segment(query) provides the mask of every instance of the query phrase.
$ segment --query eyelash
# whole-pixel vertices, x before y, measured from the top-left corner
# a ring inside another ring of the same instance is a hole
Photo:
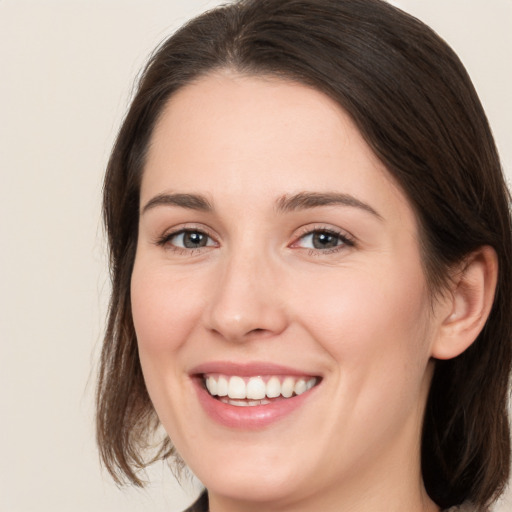
[[[355,240],[345,232],[331,228],[327,228],[323,226],[314,226],[313,228],[309,227],[305,227],[303,231],[292,244],[291,247],[297,246],[298,242],[309,236],[313,236],[316,234],[325,234],[337,238],[339,242],[339,244],[331,248],[325,249],[316,249],[312,248],[308,249],[308,256],[316,256],[320,257],[325,255],[334,254],[347,249],[347,247],[355,247]]]
[[[186,227],[165,234],[158,238],[154,243],[158,246],[165,247],[172,251],[181,255],[187,255],[191,256],[200,252],[208,247],[218,245],[214,238],[208,232],[202,228]],[[320,256],[337,253],[349,247],[354,247],[355,243],[354,239],[346,233],[330,228],[319,226],[312,227],[306,227],[303,231],[289,247],[301,248],[297,244],[308,236],[313,236],[316,234],[323,234],[337,238],[340,244],[327,249],[318,249],[312,248],[308,249],[308,255],[313,256]],[[214,242],[214,244],[193,248],[180,247],[171,243],[172,239],[181,235],[188,234],[195,233],[206,237]]]
[[[194,233],[202,235],[213,241],[217,244],[212,236],[203,228],[196,228],[192,226],[190,227],[183,227],[174,231],[165,234],[158,238],[155,242],[157,246],[164,247],[180,255],[187,255],[191,256],[213,245],[208,245],[200,247],[194,248],[179,247],[171,243],[172,239],[180,235],[184,235],[188,233]]]

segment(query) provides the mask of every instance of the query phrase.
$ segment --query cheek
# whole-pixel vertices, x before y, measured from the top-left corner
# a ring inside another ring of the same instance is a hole
[[[178,350],[198,323],[204,297],[200,283],[193,282],[189,279],[180,279],[172,269],[160,268],[156,265],[147,264],[143,261],[136,261],[131,279],[131,299],[133,320],[140,352],[161,357],[164,353],[170,354]]]
[[[401,376],[423,371],[429,357],[430,344],[429,301],[421,269],[406,263],[402,266],[381,264],[359,271],[354,268],[335,273],[327,279],[318,281],[315,287],[310,287],[301,307],[303,323],[313,336],[344,370],[362,375],[362,368],[368,374],[380,371],[384,379],[392,378],[395,371]]]
[[[180,419],[191,415],[188,411],[189,403],[181,399],[190,392],[190,382],[184,371],[184,353],[182,349],[191,332],[198,324],[199,310],[201,306],[199,284],[193,285],[187,280],[180,280],[171,269],[156,265],[152,260],[146,261],[143,254],[135,263],[131,281],[131,300],[133,321],[137,338],[139,356],[147,389],[160,420],[171,437],[178,439],[183,435]]]
[[[330,357],[333,369],[332,394],[329,398],[330,409],[328,421],[333,425],[332,437],[343,431],[353,442],[352,450],[362,449],[359,455],[363,459],[366,448],[391,445],[404,431],[405,425],[411,425],[414,432],[421,428],[422,407],[429,387],[430,331],[428,294],[423,288],[423,273],[402,266],[398,272],[382,268],[369,272],[347,272],[345,276],[320,282],[303,300],[303,326]],[[407,275],[407,279],[398,279],[399,275]]]

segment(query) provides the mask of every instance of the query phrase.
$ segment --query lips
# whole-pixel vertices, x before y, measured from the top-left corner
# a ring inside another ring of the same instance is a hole
[[[287,416],[307,402],[321,381],[321,376],[295,369],[268,363],[239,364],[224,362],[199,365],[191,372],[200,403],[208,415],[218,423],[231,428],[253,429],[264,427]]]

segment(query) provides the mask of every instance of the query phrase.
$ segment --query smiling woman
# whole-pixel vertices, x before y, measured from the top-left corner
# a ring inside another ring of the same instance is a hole
[[[245,0],[211,11],[189,23],[163,44],[148,64],[113,151],[105,182],[104,210],[111,251],[113,291],[98,388],[98,441],[104,462],[116,480],[143,484],[136,470],[161,457],[189,466],[208,489],[192,509],[213,511],[436,511],[461,504],[469,510],[487,510],[499,495],[508,477],[510,449],[506,403],[510,368],[511,282],[511,230],[507,192],[486,118],[465,71],[453,52],[424,24],[379,0]],[[148,449],[160,423],[168,433],[152,454]]]

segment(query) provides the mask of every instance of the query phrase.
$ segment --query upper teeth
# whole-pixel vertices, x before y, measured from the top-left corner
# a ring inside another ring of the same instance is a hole
[[[293,377],[291,376],[280,378],[276,376],[272,376],[267,379],[259,376],[247,378],[236,376],[210,375],[205,378],[206,386],[211,395],[222,397],[226,396],[232,399],[246,399],[260,400],[266,398],[275,398],[281,396],[288,398],[294,394],[299,395],[312,388],[317,382],[316,378]]]

